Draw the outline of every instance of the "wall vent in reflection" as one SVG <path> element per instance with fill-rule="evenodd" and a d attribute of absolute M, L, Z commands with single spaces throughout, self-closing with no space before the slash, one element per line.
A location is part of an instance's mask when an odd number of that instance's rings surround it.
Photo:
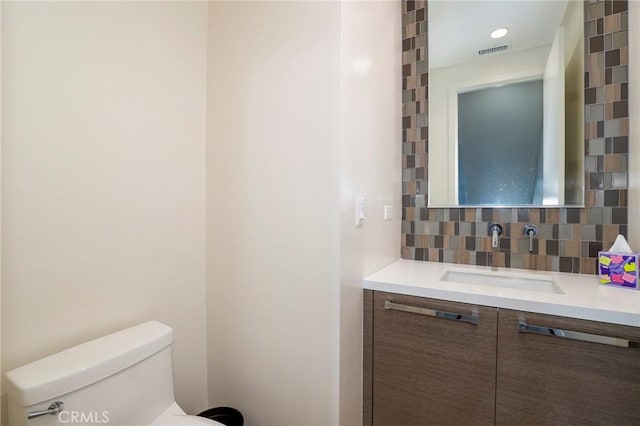
<path fill-rule="evenodd" d="M 500 45 L 481 49 L 476 52 L 479 56 L 496 53 L 506 51 L 511 49 L 511 43 L 509 42 Z"/>

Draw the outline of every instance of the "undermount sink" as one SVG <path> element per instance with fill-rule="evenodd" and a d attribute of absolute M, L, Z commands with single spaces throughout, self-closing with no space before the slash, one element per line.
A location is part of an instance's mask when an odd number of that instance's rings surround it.
<path fill-rule="evenodd" d="M 538 275 L 518 274 L 505 272 L 483 271 L 475 271 L 455 269 L 449 269 L 443 275 L 440 280 L 442 281 L 486 286 L 547 293 L 564 294 L 562 290 L 553 279 Z"/>

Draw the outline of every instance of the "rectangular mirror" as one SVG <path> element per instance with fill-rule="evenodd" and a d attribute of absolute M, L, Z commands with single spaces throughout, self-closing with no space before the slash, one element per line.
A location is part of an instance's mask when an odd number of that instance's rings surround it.
<path fill-rule="evenodd" d="M 547 1 L 460 1 L 432 0 L 428 3 L 428 51 L 429 207 L 479 206 L 582 206 L 584 202 L 584 39 L 583 2 L 567 0 Z M 504 34 L 491 34 L 498 29 Z"/>

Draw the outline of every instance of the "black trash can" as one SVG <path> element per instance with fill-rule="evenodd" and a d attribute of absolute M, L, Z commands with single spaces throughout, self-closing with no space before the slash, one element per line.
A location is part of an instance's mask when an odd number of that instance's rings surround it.
<path fill-rule="evenodd" d="M 244 422 L 243 415 L 236 409 L 229 407 L 216 407 L 203 411 L 197 415 L 209 419 L 214 420 L 226 426 L 243 426 Z"/>

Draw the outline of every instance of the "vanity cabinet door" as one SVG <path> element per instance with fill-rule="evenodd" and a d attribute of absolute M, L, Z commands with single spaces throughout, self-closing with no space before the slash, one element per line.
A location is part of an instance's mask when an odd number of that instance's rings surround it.
<path fill-rule="evenodd" d="M 613 346 L 617 344 L 625 345 L 626 340 L 640 341 L 640 328 L 499 309 L 496 425 L 640 425 L 640 348 Z M 597 339 L 602 343 L 583 341 L 573 339 L 593 339 L 593 335 L 606 337 Z"/>
<path fill-rule="evenodd" d="M 497 309 L 375 291 L 373 299 L 372 370 L 372 425 L 397 426 L 442 425 L 494 425 L 495 415 L 496 340 Z"/>

